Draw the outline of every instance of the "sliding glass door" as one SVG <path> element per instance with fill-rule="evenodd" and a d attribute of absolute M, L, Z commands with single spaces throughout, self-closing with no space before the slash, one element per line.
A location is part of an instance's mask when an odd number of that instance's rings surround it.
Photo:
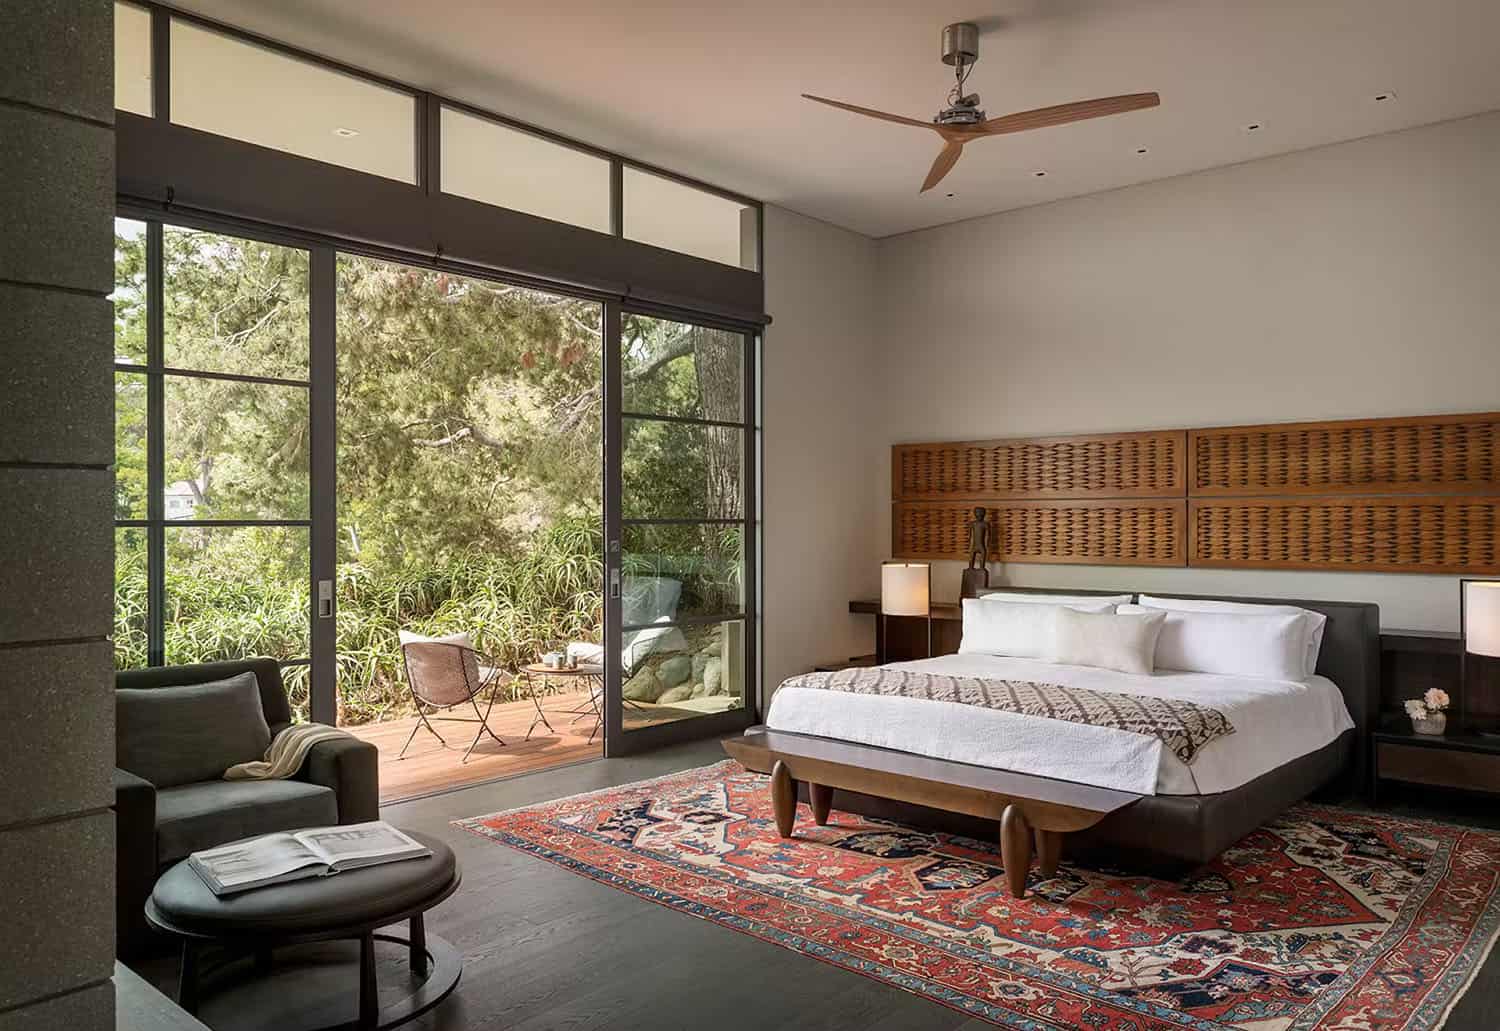
<path fill-rule="evenodd" d="M 739 330 L 673 320 L 627 309 L 620 317 L 615 352 L 618 388 L 611 483 L 613 488 L 608 553 L 611 603 L 618 604 L 613 658 L 618 658 L 619 695 L 611 699 L 621 728 L 621 751 L 633 751 L 666 740 L 746 723 L 753 708 L 754 580 L 756 537 L 755 504 L 754 338 Z"/>
<path fill-rule="evenodd" d="M 515 707 L 516 736 L 535 753 L 552 737 L 583 752 L 619 754 L 747 724 L 757 707 L 757 337 L 743 330 L 371 255 L 340 253 L 327 244 L 209 219 L 164 220 L 147 210 L 116 222 L 116 657 L 120 669 L 266 655 L 281 661 L 297 717 L 354 726 L 413 720 L 416 708 L 399 636 L 465 634 L 499 670 L 497 704 Z M 541 705 L 533 705 L 523 669 L 549 652 L 572 653 L 603 670 L 602 708 L 589 680 L 541 675 Z M 524 740 L 538 709 L 549 721 Z"/>
<path fill-rule="evenodd" d="M 177 225 L 121 219 L 116 222 L 115 359 L 116 397 L 116 655 L 119 668 L 200 662 L 251 655 L 268 655 L 283 661 L 296 706 L 305 713 L 308 701 L 310 532 L 310 413 L 309 250 Z"/>

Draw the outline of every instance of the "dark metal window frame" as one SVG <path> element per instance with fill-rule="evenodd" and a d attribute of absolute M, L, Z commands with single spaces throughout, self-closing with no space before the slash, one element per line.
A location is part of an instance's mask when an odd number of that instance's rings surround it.
<path fill-rule="evenodd" d="M 333 396 L 336 368 L 336 255 L 348 253 L 599 302 L 603 305 L 606 570 L 619 559 L 619 429 L 621 422 L 619 348 L 621 322 L 626 312 L 717 328 L 743 335 L 744 422 L 728 423 L 630 412 L 628 417 L 732 426 L 743 430 L 745 512 L 729 523 L 744 527 L 744 610 L 702 621 L 743 623 L 745 655 L 745 706 L 740 710 L 637 731 L 621 734 L 622 678 L 617 648 L 607 680 L 606 743 L 608 754 L 637 751 L 683 737 L 719 732 L 752 722 L 761 705 L 759 658 L 764 639 L 760 609 L 760 327 L 770 320 L 763 313 L 764 208 L 761 202 L 648 163 L 636 161 L 515 119 L 427 91 L 151 0 L 129 0 L 152 14 L 153 115 L 116 112 L 120 157 L 118 215 L 147 222 L 148 364 L 119 363 L 118 371 L 147 374 L 148 519 L 118 521 L 118 525 L 148 527 L 148 649 L 152 665 L 164 661 L 165 527 L 200 525 L 302 526 L 309 529 L 311 560 L 310 657 L 286 660 L 283 665 L 312 665 L 312 717 L 331 724 L 335 719 L 335 620 L 316 615 L 317 581 L 336 576 L 336 429 Z M 267 49 L 413 96 L 415 185 L 171 124 L 171 19 L 182 20 Z M 308 382 L 167 368 L 162 359 L 162 224 L 182 225 L 310 251 L 310 346 Z M 168 374 L 264 382 L 309 389 L 311 511 L 307 520 L 190 521 L 164 519 L 164 381 Z M 440 192 L 441 108 L 448 107 L 610 162 L 610 226 L 608 235 Z M 755 269 L 735 267 L 624 238 L 623 176 L 628 166 L 740 204 L 755 211 Z M 620 606 L 605 587 L 605 640 L 620 640 Z M 344 209 L 332 218 L 306 219 L 291 195 Z M 255 165 L 224 191 L 198 189 L 242 161 Z M 365 228 L 365 218 L 378 218 L 386 200 L 401 210 L 380 226 Z M 447 230 L 459 237 L 453 247 L 428 242 Z"/>
<path fill-rule="evenodd" d="M 129 135 L 135 120 L 168 126 L 186 133 L 213 136 L 175 124 L 171 119 L 171 23 L 175 19 L 254 46 L 412 97 L 413 103 L 413 184 L 240 141 L 234 143 L 337 169 L 352 175 L 381 180 L 429 197 L 442 196 L 441 183 L 441 110 L 445 107 L 607 161 L 610 167 L 610 232 L 606 234 L 533 216 L 540 221 L 624 241 L 623 170 L 628 167 L 755 210 L 756 233 L 754 267 L 733 266 L 631 240 L 631 246 L 671 254 L 688 262 L 727 268 L 759 277 L 764 264 L 764 205 L 756 199 L 650 163 L 626 157 L 505 114 L 422 89 L 283 42 L 153 0 L 125 0 L 133 6 L 146 9 L 152 15 L 151 54 L 153 109 L 149 117 L 121 111 L 119 131 Z M 463 199 L 484 209 L 507 210 L 501 206 Z M 737 319 L 756 313 L 736 311 L 731 314 Z M 651 298 L 651 303 L 673 303 L 665 298 Z"/>
<path fill-rule="evenodd" d="M 113 373 L 143 377 L 147 386 L 146 431 L 147 470 L 146 487 L 146 513 L 144 518 L 115 518 L 113 527 L 145 530 L 147 546 L 147 665 L 165 665 L 166 557 L 166 532 L 173 528 L 198 528 L 285 527 L 307 529 L 309 551 L 314 551 L 312 502 L 315 491 L 311 459 L 308 471 L 309 516 L 296 518 L 168 519 L 165 512 L 165 394 L 168 380 L 198 379 L 253 383 L 308 391 L 308 423 L 313 420 L 312 384 L 314 344 L 309 331 L 309 380 L 303 380 L 183 368 L 165 365 L 164 233 L 168 225 L 236 236 L 257 242 L 309 250 L 306 245 L 261 234 L 224 234 L 220 229 L 187 221 L 161 219 L 158 214 L 121 208 L 117 217 L 143 223 L 146 239 L 146 363 L 114 360 Z M 310 664 L 314 643 L 309 629 L 309 655 L 280 659 L 281 666 Z M 312 252 L 309 256 L 310 302 Z"/>
<path fill-rule="evenodd" d="M 613 612 L 606 629 L 607 661 L 614 674 L 607 682 L 608 754 L 635 754 L 687 739 L 736 732 L 756 722 L 763 703 L 759 666 L 763 634 L 759 603 L 760 559 L 759 438 L 761 429 L 760 336 L 756 329 L 659 308 L 625 304 L 606 342 L 607 380 L 614 388 L 606 394 L 606 434 L 613 437 L 615 447 L 606 449 L 608 496 L 623 503 L 623 429 L 626 419 L 736 429 L 742 434 L 741 466 L 743 506 L 738 518 L 681 517 L 647 518 L 625 517 L 621 509 L 606 507 L 606 577 L 617 576 L 623 581 L 623 529 L 636 526 L 732 526 L 740 528 L 742 544 L 741 569 L 743 595 L 740 610 L 679 617 L 656 624 L 623 624 L 620 598 L 607 591 L 606 607 Z M 622 345 L 620 330 L 625 315 L 636 315 L 708 327 L 738 334 L 741 341 L 741 420 L 736 422 L 622 410 L 620 397 Z M 744 660 L 741 708 L 625 731 L 623 727 L 623 672 L 621 656 L 624 632 L 651 628 L 712 626 L 739 623 Z"/>

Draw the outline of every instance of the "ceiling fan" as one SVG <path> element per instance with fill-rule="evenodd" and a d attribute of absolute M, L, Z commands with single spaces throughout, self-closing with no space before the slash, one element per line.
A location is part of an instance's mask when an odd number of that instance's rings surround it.
<path fill-rule="evenodd" d="M 803 97 L 823 104 L 886 121 L 931 129 L 943 139 L 944 144 L 921 187 L 921 192 L 926 192 L 939 183 L 956 164 L 966 143 L 981 138 L 1058 125 L 1158 106 L 1161 100 L 1156 92 L 1140 93 L 1093 99 L 1014 113 L 991 119 L 979 107 L 979 94 L 965 94 L 966 81 L 978 57 L 979 27 L 972 23 L 964 22 L 947 25 L 942 32 L 942 61 L 954 68 L 956 83 L 948 96 L 948 105 L 929 122 L 807 94 Z"/>

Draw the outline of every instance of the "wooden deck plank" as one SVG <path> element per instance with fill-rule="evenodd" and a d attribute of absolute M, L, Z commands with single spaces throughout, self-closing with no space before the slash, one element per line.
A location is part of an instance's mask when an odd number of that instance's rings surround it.
<path fill-rule="evenodd" d="M 523 739 L 536 713 L 530 700 L 496 704 L 488 717 L 491 728 L 507 743 L 503 747 L 486 735 L 475 747 L 467 763 L 460 761 L 478 726 L 472 723 L 435 722 L 446 743 L 440 743 L 426 728 L 418 728 L 404 759 L 396 758 L 418 719 L 410 717 L 345 727 L 348 732 L 377 746 L 380 753 L 380 792 L 382 804 L 599 757 L 603 754 L 602 731 L 588 741 L 594 717 L 580 718 L 565 710 L 583 708 L 588 699 L 585 692 L 546 696 L 542 706 L 554 730 L 538 724 L 529 741 Z"/>

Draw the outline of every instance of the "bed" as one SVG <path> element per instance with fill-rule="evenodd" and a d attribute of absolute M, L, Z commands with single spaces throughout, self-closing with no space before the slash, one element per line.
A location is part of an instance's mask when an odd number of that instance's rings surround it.
<path fill-rule="evenodd" d="M 961 676 L 1044 681 L 1095 690 L 1189 699 L 1213 698 L 1234 723 L 1234 732 L 1204 745 L 1188 764 L 1139 734 L 951 703 L 784 688 L 773 701 L 765 725 L 725 743 L 726 750 L 748 767 L 773 774 L 773 797 L 803 788 L 820 823 L 831 808 L 975 834 L 992 834 L 999 819 L 1002 845 L 1031 836 L 1045 872 L 1056 863 L 1060 831 L 1067 832 L 1069 851 L 1101 853 L 1108 862 L 1170 873 L 1209 861 L 1230 844 L 1296 802 L 1317 792 L 1350 793 L 1362 786 L 1367 737 L 1378 708 L 1379 612 L 1374 604 L 1177 595 L 1183 599 L 1293 605 L 1327 616 L 1315 676 L 1300 684 L 1215 677 L 1209 674 L 1160 672 L 1152 677 L 988 655 L 948 655 L 887 668 Z M 1072 591 L 1074 595 L 1128 594 Z"/>

